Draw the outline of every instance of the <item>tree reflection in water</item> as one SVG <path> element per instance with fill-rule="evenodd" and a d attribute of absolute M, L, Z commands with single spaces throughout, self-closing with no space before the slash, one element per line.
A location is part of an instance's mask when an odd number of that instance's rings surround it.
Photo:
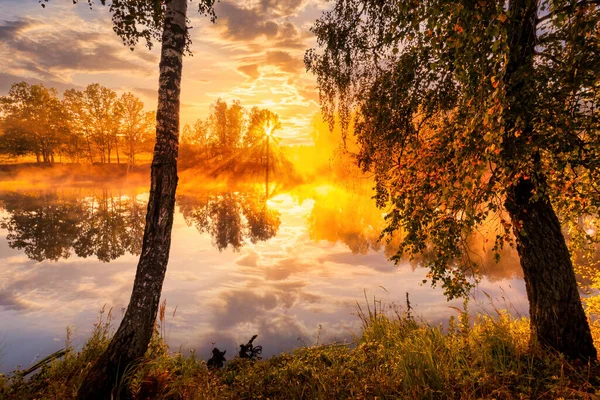
<path fill-rule="evenodd" d="M 79 236 L 72 246 L 79 257 L 97 256 L 99 260 L 107 262 L 128 253 L 140 255 L 144 228 L 144 214 L 146 203 L 142 203 L 135 198 L 111 196 L 105 188 L 100 195 L 85 199 L 87 212 L 81 222 Z"/>
<path fill-rule="evenodd" d="M 254 188 L 245 192 L 227 192 L 216 194 L 186 194 L 177 196 L 177 202 L 179 209 L 188 225 L 194 225 L 200 233 L 207 233 L 212 237 L 214 245 L 221 251 L 230 246 L 235 250 L 239 250 L 248 240 L 252 243 L 267 240 L 275 236 L 281 223 L 279 211 L 268 207 L 267 196 L 259 189 Z"/>
<path fill-rule="evenodd" d="M 127 254 L 139 255 L 141 250 L 147 202 L 140 199 L 137 193 L 124 193 L 109 189 L 91 190 L 79 189 L 47 190 L 20 192 L 0 192 L 0 204 L 6 213 L 0 221 L 0 227 L 7 230 L 6 240 L 11 248 L 22 250 L 29 258 L 40 262 L 46 260 L 57 261 L 62 258 L 69 258 L 72 254 L 84 258 L 95 256 L 101 261 L 109 262 Z M 238 251 L 248 239 L 252 243 L 266 240 L 276 235 L 280 225 L 280 212 L 268 208 L 265 194 L 253 189 L 247 192 L 223 193 L 218 194 L 206 192 L 178 196 L 179 207 L 188 225 L 195 225 L 200 233 L 206 232 L 212 237 L 214 245 L 221 251 L 229 246 Z"/>
<path fill-rule="evenodd" d="M 22 250 L 30 259 L 38 261 L 50 260 L 55 261 L 75 255 L 82 258 L 95 257 L 106 263 L 126 254 L 140 255 L 147 203 L 136 191 L 112 189 L 75 189 L 64 188 L 22 192 L 0 192 L 0 205 L 5 210 L 0 226 L 7 231 L 6 240 L 11 248 Z M 270 208 L 264 185 L 240 187 L 236 192 L 217 192 L 201 189 L 185 190 L 177 198 L 177 205 L 187 224 L 196 227 L 199 232 L 210 235 L 214 246 L 221 251 L 229 247 L 238 251 L 246 242 L 255 243 L 267 240 L 277 235 L 281 222 L 280 211 Z M 377 208 L 370 197 L 370 185 L 364 184 L 349 188 L 336 185 L 310 185 L 294 188 L 291 195 L 300 203 L 307 199 L 313 200 L 314 204 L 306 220 L 309 236 L 313 241 L 343 242 L 355 255 L 382 251 L 388 257 L 396 253 L 398 246 L 397 238 L 391 241 L 379 240 L 383 224 L 382 210 Z M 504 249 L 499 264 L 494 261 L 490 243 L 494 241 L 486 235 L 473 235 L 468 238 L 471 255 L 482 266 L 482 273 L 492 280 L 521 277 L 521 269 L 513 248 Z M 427 261 L 428 254 L 426 248 L 421 256 L 407 262 L 414 268 Z M 268 196 L 277 196 L 278 189 L 274 187 Z"/>
<path fill-rule="evenodd" d="M 368 181 L 345 186 L 337 185 L 322 185 L 309 188 L 308 193 L 302 193 L 303 197 L 313 199 L 315 203 L 308 218 L 308 229 L 311 240 L 344 243 L 355 254 L 365 254 L 381 251 L 389 258 L 397 253 L 403 231 L 399 229 L 393 237 L 382 237 L 381 233 L 384 228 L 384 215 L 387 211 L 378 208 L 373 200 L 372 184 Z M 468 256 L 479 265 L 479 272 L 491 281 L 505 279 L 522 278 L 522 272 L 516 250 L 508 246 L 501 250 L 499 262 L 494 258 L 493 243 L 499 227 L 497 221 L 489 221 L 484 224 L 480 230 L 469 235 L 465 240 Z M 416 268 L 425 264 L 433 257 L 428 246 L 419 255 L 412 258 L 407 256 L 399 258 L 398 262 Z M 470 275 L 476 270 L 465 272 Z"/>
<path fill-rule="evenodd" d="M 95 255 L 100 261 L 109 262 L 127 253 L 139 255 L 144 226 L 145 201 L 139 200 L 136 194 L 125 196 L 120 193 L 116 194 L 106 188 L 100 191 L 86 192 L 82 190 L 70 191 L 46 190 L 26 193 L 12 192 L 0 194 L 0 202 L 7 214 L 1 221 L 0 226 L 8 231 L 6 238 L 10 248 L 22 250 L 30 259 L 38 261 L 50 260 L 56 261 L 62 258 L 69 258 L 73 252 L 79 257 L 86 258 Z"/>

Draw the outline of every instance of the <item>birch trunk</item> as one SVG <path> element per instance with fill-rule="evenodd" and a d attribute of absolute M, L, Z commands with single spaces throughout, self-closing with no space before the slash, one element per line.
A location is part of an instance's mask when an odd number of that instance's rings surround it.
<path fill-rule="evenodd" d="M 182 60 L 185 44 L 187 0 L 172 0 L 167 2 L 161 52 L 158 107 L 157 112 L 156 142 L 151 170 L 151 184 L 142 249 L 129 305 L 118 329 L 106 351 L 88 373 L 78 393 L 78 399 L 109 399 L 118 395 L 129 397 L 123 389 L 119 394 L 116 389 L 123 380 L 124 371 L 130 371 L 133 364 L 144 355 L 152 335 L 169 256 L 177 180 L 177 162 L 179 129 L 180 87 L 182 71 Z"/>

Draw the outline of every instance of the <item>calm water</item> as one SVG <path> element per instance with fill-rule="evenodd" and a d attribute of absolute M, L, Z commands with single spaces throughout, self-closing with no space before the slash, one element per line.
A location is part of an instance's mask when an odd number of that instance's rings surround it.
<path fill-rule="evenodd" d="M 271 184 L 267 201 L 265 185 L 248 185 L 227 191 L 215 185 L 212 189 L 179 188 L 169 265 L 163 291 L 167 304 L 166 333 L 172 349 L 195 349 L 207 359 L 213 346 L 228 350 L 226 355 L 233 355 L 238 344 L 256 334 L 266 356 L 306 345 L 351 339 L 352 335 L 360 333 L 360 324 L 355 314 L 356 302 L 364 302 L 365 290 L 371 301 L 374 296 L 386 303 L 403 303 L 407 291 L 417 315 L 432 323 L 438 323 L 457 313 L 450 305 L 461 306 L 460 302 L 447 302 L 441 290 L 420 284 L 428 271 L 405 263 L 395 266 L 386 260 L 395 247 L 377 242 L 383 221 L 382 212 L 373 206 L 368 189 L 354 185 L 324 184 L 286 188 Z M 26 367 L 36 360 L 63 347 L 67 326 L 74 329 L 74 346 L 81 346 L 103 307 L 111 308 L 118 320 L 129 298 L 143 233 L 147 193 L 130 187 L 55 187 L 0 192 L 0 372 L 9 372 L 19 365 Z M 488 294 L 501 306 L 507 301 L 514 313 L 527 314 L 525 291 L 514 255 L 508 254 L 504 266 L 490 266 L 485 279 L 480 283 L 470 307 L 473 312 L 489 310 Z"/>

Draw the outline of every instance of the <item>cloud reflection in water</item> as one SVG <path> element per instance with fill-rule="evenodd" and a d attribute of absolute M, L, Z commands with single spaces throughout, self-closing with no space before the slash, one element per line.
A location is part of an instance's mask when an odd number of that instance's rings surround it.
<path fill-rule="evenodd" d="M 174 348 L 197 349 L 201 356 L 207 356 L 213 343 L 233 355 L 238 345 L 257 333 L 267 356 L 299 346 L 348 339 L 361 330 L 354 313 L 356 301 L 363 301 L 363 290 L 388 303 L 404 299 L 405 292 L 409 292 L 417 313 L 432 322 L 443 321 L 453 312 L 440 291 L 420 284 L 426 271 L 404 263 L 397 267 L 386 260 L 394 243 L 380 245 L 376 240 L 381 224 L 381 211 L 370 205 L 368 196 L 337 188 L 329 191 L 312 187 L 300 187 L 267 199 L 257 187 L 230 193 L 202 191 L 181 193 L 178 197 L 169 267 L 162 296 L 168 301 L 167 316 L 177 307 L 175 316 L 167 317 L 167 338 Z M 7 372 L 17 364 L 28 364 L 38 352 L 42 356 L 62 347 L 65 326 L 76 326 L 76 345 L 81 345 L 103 305 L 112 306 L 117 316 L 128 301 L 139 251 L 135 244 L 141 237 L 139 216 L 145 215 L 145 195 L 136 192 L 60 188 L 53 191 L 1 194 L 3 228 L 0 232 L 0 256 L 3 267 L 0 271 L 0 314 L 4 323 L 0 331 L 6 345 L 5 354 L 0 369 Z M 483 281 L 480 287 L 493 297 L 501 296 L 503 287 L 507 296 L 521 311 L 526 310 L 523 284 L 511 272 L 505 282 Z M 54 225 L 35 229 L 47 215 Z M 36 240 L 35 232 L 42 232 L 46 237 Z M 85 252 L 83 243 L 91 245 Z"/>

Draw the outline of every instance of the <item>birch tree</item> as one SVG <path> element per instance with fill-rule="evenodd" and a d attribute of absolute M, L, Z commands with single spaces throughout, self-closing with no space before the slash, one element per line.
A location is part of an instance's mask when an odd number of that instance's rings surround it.
<path fill-rule="evenodd" d="M 189 49 L 190 40 L 187 25 L 188 0 L 115 0 L 109 4 L 114 30 L 123 40 L 124 44 L 132 48 L 142 39 L 150 47 L 153 41 L 161 42 L 161 58 L 159 66 L 159 86 L 156 119 L 156 141 L 151 168 L 150 192 L 142 248 L 129 305 L 118 329 L 104 354 L 91 367 L 78 393 L 78 399 L 110 399 L 117 396 L 113 389 L 119 387 L 125 371 L 144 355 L 152 334 L 169 256 L 177 180 L 177 166 L 181 81 L 184 52 Z M 214 0 L 199 0 L 198 11 L 215 21 Z M 107 0 L 99 0 L 100 4 L 105 5 Z M 88 0 L 89 5 L 93 5 L 93 0 Z"/>
<path fill-rule="evenodd" d="M 128 156 L 128 164 L 132 166 L 135 165 L 135 155 L 144 151 L 147 144 L 150 140 L 151 131 L 155 127 L 152 121 L 156 119 L 154 113 L 144 111 L 144 105 L 142 101 L 131 93 L 124 93 L 120 98 L 122 114 L 121 129 L 120 133 L 123 137 L 125 142 L 125 151 Z"/>
<path fill-rule="evenodd" d="M 313 29 L 319 46 L 306 52 L 307 67 L 317 75 L 323 109 L 332 127 L 338 114 L 345 129 L 355 112 L 355 133 L 360 146 L 359 165 L 375 173 L 378 205 L 390 205 L 385 233 L 402 237 L 397 260 L 405 253 L 414 254 L 426 251 L 434 256 L 426 263 L 432 283 L 441 283 L 449 297 L 463 295 L 469 290 L 468 272 L 479 270 L 466 241 L 469 235 L 495 219 L 496 253 L 507 243 L 516 245 L 522 265 L 530 307 L 532 338 L 568 357 L 595 360 L 597 356 L 579 294 L 569 250 L 561 228 L 573 218 L 584 215 L 598 216 L 600 204 L 600 142 L 598 117 L 600 69 L 599 6 L 596 1 L 552 0 L 415 1 L 339 0 L 317 22 Z"/>

